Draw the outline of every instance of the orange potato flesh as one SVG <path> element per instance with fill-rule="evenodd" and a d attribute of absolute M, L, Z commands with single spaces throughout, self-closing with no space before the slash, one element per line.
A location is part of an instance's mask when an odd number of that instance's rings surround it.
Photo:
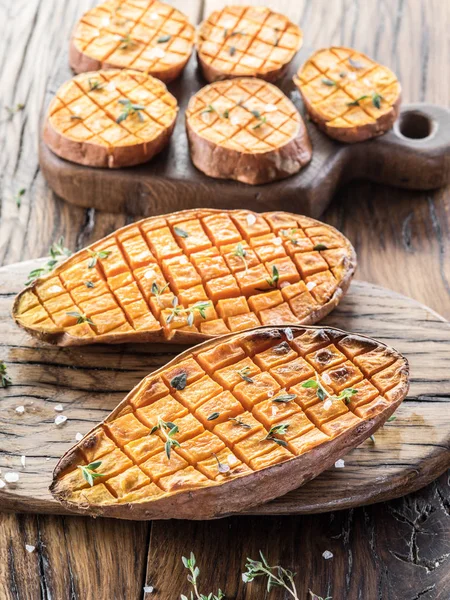
<path fill-rule="evenodd" d="M 296 326 L 290 329 L 261 328 L 203 344 L 185 352 L 168 365 L 147 376 L 108 417 L 73 448 L 57 466 L 52 487 L 53 495 L 72 509 L 81 508 L 94 511 L 104 506 L 106 517 L 110 506 L 146 502 L 146 516 L 132 510 L 129 518 L 149 518 L 158 514 L 158 504 L 177 493 L 194 492 L 189 497 L 190 517 L 197 511 L 195 490 L 222 485 L 307 454 L 314 448 L 363 429 L 365 420 L 378 419 L 378 426 L 390 415 L 406 394 L 408 379 L 407 361 L 397 352 L 371 339 L 358 337 L 330 328 L 319 329 Z M 346 366 L 349 373 L 361 373 L 350 402 L 337 398 L 338 390 L 353 388 L 354 374 L 342 386 L 321 367 L 328 357 L 331 372 Z M 292 386 L 289 382 L 282 390 L 271 374 L 285 366 L 288 370 L 294 358 L 303 363 Z M 78 468 L 93 462 L 100 461 L 95 468 L 96 477 L 89 483 Z M 324 398 L 308 384 L 319 381 L 326 394 Z M 354 364 L 352 341 L 359 345 L 358 356 L 360 368 Z M 171 438 L 175 441 L 168 455 L 164 445 Z M 346 361 L 336 365 L 338 354 Z M 175 426 L 179 429 L 169 436 L 169 430 Z"/>
<path fill-rule="evenodd" d="M 302 31 L 284 15 L 276 13 L 265 7 L 245 6 L 228 6 L 212 13 L 199 26 L 197 46 L 198 58 L 205 77 L 209 82 L 232 77 L 247 76 L 256 76 L 269 81 L 275 81 L 280 78 L 302 44 Z"/>
<path fill-rule="evenodd" d="M 186 126 L 192 161 L 197 168 L 212 177 L 238 180 L 251 185 L 265 183 L 290 176 L 297 172 L 311 160 L 312 148 L 303 120 L 292 102 L 274 85 L 257 78 L 238 78 L 213 83 L 201 89 L 191 98 L 186 111 Z M 265 243 L 270 244 L 270 234 Z"/>
<path fill-rule="evenodd" d="M 183 13 L 169 5 L 155 0 L 138 1 L 132 0 L 109 0 L 84 13 L 74 30 L 71 41 L 70 64 L 76 73 L 103 68 L 130 68 L 148 73 L 165 82 L 171 81 L 181 73 L 191 54 L 194 40 L 194 28 Z"/>
<path fill-rule="evenodd" d="M 164 147 L 169 140 L 176 118 L 178 109 L 177 102 L 161 81 L 139 71 L 126 69 L 82 73 L 62 85 L 49 106 L 44 129 L 44 139 L 51 150 L 63 158 L 91 166 L 120 167 L 147 161 Z M 124 240 L 124 250 L 128 253 L 130 261 L 137 266 L 141 258 L 139 247 L 128 247 Z"/>
<path fill-rule="evenodd" d="M 313 121 L 331 137 L 344 142 L 356 142 L 380 135 L 391 128 L 398 114 L 401 94 L 401 88 L 397 78 L 391 70 L 377 63 L 363 54 L 352 49 L 339 47 L 332 47 L 316 51 L 299 70 L 294 80 L 302 95 L 307 110 Z"/>
<path fill-rule="evenodd" d="M 354 251 L 347 239 L 331 227 L 293 215 L 289 218 L 296 228 L 278 229 L 276 217 L 288 213 L 265 213 L 257 215 L 247 210 L 230 211 L 190 210 L 157 219 L 158 228 L 150 229 L 154 217 L 126 227 L 74 255 L 59 265 L 52 273 L 37 281 L 17 298 L 13 311 L 16 321 L 32 334 L 52 343 L 73 345 L 97 342 L 158 341 L 193 342 L 232 331 L 239 331 L 263 324 L 314 323 L 330 310 L 348 286 L 355 267 Z M 256 255 L 248 254 L 255 266 L 249 268 L 246 254 L 242 256 L 242 250 L 251 247 L 243 240 L 258 237 L 262 223 L 271 230 L 280 252 L 285 252 L 289 244 L 292 258 L 286 256 L 263 263 Z M 318 272 L 305 278 L 298 264 L 304 264 L 296 258 L 310 253 L 290 241 L 299 232 L 313 244 L 322 239 L 341 251 L 341 270 L 332 272 L 326 257 L 326 246 L 320 245 L 308 262 Z M 185 226 L 185 221 L 191 229 L 195 221 L 196 232 L 191 241 Z M 191 245 L 187 256 L 183 249 L 190 240 Z M 322 361 L 323 368 L 337 363 Z M 321 280 L 305 283 L 309 279 L 320 276 Z M 207 238 L 211 248 L 203 250 Z M 236 260 L 231 266 L 230 255 Z"/>

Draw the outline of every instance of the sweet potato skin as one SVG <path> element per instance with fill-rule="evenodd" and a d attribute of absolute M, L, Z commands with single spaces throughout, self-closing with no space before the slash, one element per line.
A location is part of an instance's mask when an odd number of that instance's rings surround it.
<path fill-rule="evenodd" d="M 300 122 L 296 137 L 283 146 L 275 150 L 263 153 L 253 154 L 241 152 L 219 146 L 197 134 L 190 125 L 187 117 L 186 123 L 191 159 L 196 167 L 210 177 L 225 179 L 233 179 L 251 185 L 258 185 L 282 179 L 291 176 L 310 162 L 312 155 L 312 147 L 304 122 Z"/>
<path fill-rule="evenodd" d="M 96 343 L 116 344 L 133 342 L 138 343 L 150 343 L 167 342 L 184 345 L 193 345 L 217 337 L 202 333 L 176 330 L 169 341 L 165 336 L 162 328 L 158 330 L 127 333 L 105 334 L 90 338 L 75 337 L 63 330 L 51 332 L 28 327 L 21 322 L 19 307 L 22 299 L 27 292 L 33 289 L 34 284 L 23 289 L 15 299 L 12 308 L 12 316 L 17 324 L 31 335 L 44 342 L 61 346 L 78 346 Z M 357 262 L 355 250 L 347 239 L 349 255 L 344 276 L 329 301 L 322 305 L 299 322 L 299 324 L 308 325 L 318 322 L 328 314 L 337 306 L 349 287 L 357 266 Z M 239 211 L 226 211 L 215 209 L 205 209 L 197 213 L 204 215 L 227 212 L 231 213 Z M 192 208 L 170 214 L 179 216 L 193 214 Z M 36 280 L 36 283 L 41 283 L 52 277 L 53 273 L 49 274 Z M 125 228 L 121 228 L 103 239 L 107 240 L 114 237 L 116 233 L 121 231 Z M 67 260 L 72 260 L 85 250 L 82 249 Z M 331 226 L 327 225 L 332 232 L 342 236 L 336 229 Z M 321 225 L 319 221 L 310 218 L 311 223 Z"/>
<path fill-rule="evenodd" d="M 246 475 L 241 475 L 228 482 L 216 483 L 200 489 L 165 494 L 156 501 L 112 505 L 77 505 L 68 501 L 63 490 L 58 489 L 58 478 L 77 463 L 79 446 L 83 440 L 67 452 L 56 465 L 50 490 L 54 497 L 68 509 L 79 514 L 135 520 L 180 519 L 202 520 L 219 518 L 247 510 L 281 496 L 311 480 L 333 465 L 335 461 L 351 449 L 357 446 L 384 424 L 402 402 L 409 389 L 409 368 L 407 360 L 396 353 L 404 362 L 401 369 L 402 379 L 389 406 L 379 413 L 376 417 L 358 424 L 344 433 L 315 447 L 304 454 L 289 460 Z M 242 334 L 233 333 L 220 338 L 221 343 L 237 337 L 245 337 L 248 343 L 259 343 L 264 336 L 285 335 L 283 328 L 268 326 L 247 331 Z M 117 416 L 140 385 L 139 383 L 102 423 L 105 423 Z M 193 350 L 186 350 L 163 367 L 151 374 L 155 376 L 164 370 L 177 364 L 191 354 Z M 217 341 L 207 341 L 194 348 L 195 352 L 204 351 L 215 345 Z M 326 327 L 325 331 L 346 335 L 342 330 Z M 293 332 L 305 329 L 297 326 L 289 326 Z M 312 330 L 321 330 L 321 327 L 307 327 Z M 358 338 L 371 339 L 358 334 Z M 93 428 L 85 437 L 89 436 L 96 428 Z"/>

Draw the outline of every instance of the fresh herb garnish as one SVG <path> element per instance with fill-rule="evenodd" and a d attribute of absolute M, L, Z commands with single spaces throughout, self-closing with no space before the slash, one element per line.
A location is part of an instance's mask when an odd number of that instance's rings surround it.
<path fill-rule="evenodd" d="M 392 416 L 388 418 L 387 421 L 388 423 L 391 422 L 395 421 L 397 418 L 396 416 Z"/>
<path fill-rule="evenodd" d="M 174 377 L 170 382 L 171 387 L 175 389 L 180 391 L 184 390 L 187 384 L 187 373 L 184 371 Z"/>
<path fill-rule="evenodd" d="M 358 393 L 358 390 L 353 388 L 346 388 L 341 391 L 338 395 L 329 394 L 320 382 L 318 378 L 314 379 L 310 379 L 301 384 L 303 388 L 311 388 L 316 389 L 316 393 L 319 399 L 323 401 L 327 398 L 332 401 L 337 400 L 342 400 L 347 404 L 351 401 L 352 396 Z"/>
<path fill-rule="evenodd" d="M 214 456 L 218 464 L 218 469 L 219 473 L 229 473 L 230 471 L 230 466 L 227 464 L 221 463 L 219 459 L 215 453 L 213 453 Z"/>
<path fill-rule="evenodd" d="M 208 421 L 212 421 L 217 419 L 220 415 L 220 413 L 218 412 L 214 412 L 208 416 L 207 419 Z"/>
<path fill-rule="evenodd" d="M 82 120 L 82 117 L 78 115 L 72 114 L 71 116 L 70 114 L 70 119 L 73 120 Z"/>
<path fill-rule="evenodd" d="M 231 417 L 227 420 L 230 421 L 235 425 L 240 426 L 246 429 L 250 429 L 253 427 L 249 424 L 244 422 L 241 417 Z"/>
<path fill-rule="evenodd" d="M 259 577 L 267 578 L 267 582 L 266 586 L 268 592 L 275 588 L 283 588 L 296 600 L 300 600 L 297 591 L 294 580 L 295 574 L 278 565 L 276 566 L 270 566 L 261 551 L 259 551 L 261 560 L 257 561 L 247 557 L 246 570 L 242 575 L 242 579 L 244 583 L 250 583 Z"/>
<path fill-rule="evenodd" d="M 63 246 L 64 240 L 62 236 L 58 241 L 53 244 L 52 245 L 49 250 L 50 255 L 50 259 L 43 267 L 32 270 L 28 276 L 28 279 L 25 285 L 28 286 L 32 284 L 40 277 L 51 272 L 60 261 L 64 258 L 71 256 L 72 252 L 67 248 Z"/>
<path fill-rule="evenodd" d="M 200 114 L 215 112 L 217 112 L 213 105 L 212 104 L 208 104 L 206 109 L 202 110 Z"/>
<path fill-rule="evenodd" d="M 12 384 L 12 380 L 10 376 L 9 376 L 7 372 L 7 368 L 4 362 L 0 360 L 0 386 L 6 388 L 7 386 Z"/>
<path fill-rule="evenodd" d="M 372 102 L 373 106 L 380 110 L 381 107 L 381 101 L 383 98 L 379 93 L 375 92 L 372 95 Z"/>
<path fill-rule="evenodd" d="M 288 240 L 289 241 L 294 245 L 298 245 L 298 240 L 292 237 L 289 237 L 291 234 L 291 236 L 295 234 L 298 230 L 297 228 L 291 228 L 290 230 L 286 229 L 284 229 L 280 230 L 280 234 L 284 236 L 284 237 L 288 237 Z"/>
<path fill-rule="evenodd" d="M 89 484 L 92 487 L 94 484 L 94 479 L 104 476 L 101 474 L 96 472 L 101 465 L 103 461 L 96 461 L 86 465 L 79 465 L 78 467 L 81 471 L 84 478 Z"/>
<path fill-rule="evenodd" d="M 274 442 L 280 446 L 287 447 L 286 441 L 280 439 L 274 436 L 277 435 L 285 435 L 289 426 L 288 424 L 281 424 L 277 425 L 273 425 L 270 429 L 268 433 L 265 437 L 260 440 L 262 441 L 269 440 Z"/>
<path fill-rule="evenodd" d="M 127 33 L 126 35 L 120 38 L 120 40 L 122 43 L 119 47 L 119 49 L 129 49 L 136 45 L 137 43 L 130 35 L 130 33 Z"/>
<path fill-rule="evenodd" d="M 112 251 L 104 250 L 96 252 L 91 250 L 88 250 L 88 254 L 89 253 L 91 257 L 88 262 L 88 268 L 93 268 L 96 266 L 98 259 L 104 259 L 108 258 Z"/>
<path fill-rule="evenodd" d="M 93 324 L 92 320 L 82 313 L 77 311 L 70 311 L 65 313 L 68 315 L 73 317 L 77 319 L 77 324 L 87 323 L 91 325 L 93 325 Z"/>
<path fill-rule="evenodd" d="M 247 274 L 248 270 L 248 264 L 246 259 L 247 253 L 247 252 L 244 248 L 241 242 L 239 242 L 236 247 L 233 253 L 233 256 L 235 256 L 239 258 L 243 261 L 245 267 L 245 271 Z"/>
<path fill-rule="evenodd" d="M 274 264 L 272 267 L 272 274 L 270 278 L 266 279 L 266 281 L 269 285 L 271 287 L 277 287 L 277 286 L 279 279 L 279 272 L 276 266 Z"/>
<path fill-rule="evenodd" d="M 162 36 L 161 37 L 157 39 L 157 43 L 163 43 L 168 42 L 171 38 L 172 36 L 169 34 Z"/>
<path fill-rule="evenodd" d="M 102 89 L 105 87 L 105 83 L 97 79 L 92 79 L 90 78 L 88 79 L 89 91 L 97 91 Z"/>
<path fill-rule="evenodd" d="M 146 107 L 142 105 L 133 103 L 128 99 L 119 99 L 118 102 L 124 106 L 123 110 L 117 118 L 115 123 L 119 124 L 126 119 L 131 115 L 137 115 L 138 119 L 142 122 L 144 121 L 144 117 L 140 111 L 145 110 Z"/>
<path fill-rule="evenodd" d="M 346 102 L 347 106 L 359 106 L 359 102 L 364 99 L 368 98 L 368 95 L 364 95 L 351 102 Z"/>
<path fill-rule="evenodd" d="M 375 444 L 375 439 L 374 435 L 370 435 L 369 438 L 373 444 L 374 442 Z"/>
<path fill-rule="evenodd" d="M 22 198 L 26 192 L 26 189 L 24 188 L 20 188 L 16 194 L 15 193 L 14 199 L 17 207 L 20 208 L 21 206 L 21 204 Z"/>
<path fill-rule="evenodd" d="M 192 307 L 185 308 L 179 305 L 178 298 L 174 297 L 172 301 L 172 305 L 173 307 L 169 315 L 166 320 L 166 323 L 169 324 L 175 317 L 180 315 L 185 314 L 187 318 L 187 324 L 191 327 L 194 323 L 195 315 L 195 311 L 198 311 L 202 318 L 206 320 L 206 309 L 211 306 L 211 301 L 200 301 L 191 306 Z"/>
<path fill-rule="evenodd" d="M 230 56 L 234 56 L 236 52 L 236 47 L 234 46 L 230 46 L 229 50 L 229 54 Z"/>
<path fill-rule="evenodd" d="M 95 284 L 91 281 L 89 280 L 84 282 L 86 287 L 86 288 L 90 288 L 91 289 L 95 287 Z"/>
<path fill-rule="evenodd" d="M 254 382 L 253 379 L 247 374 L 251 371 L 251 367 L 249 366 L 247 366 L 237 371 L 237 373 L 242 379 L 248 383 L 252 383 Z"/>
<path fill-rule="evenodd" d="M 262 116 L 257 124 L 255 124 L 252 128 L 253 130 L 256 129 L 260 128 L 263 124 L 267 122 L 267 120 L 266 116 Z"/>
<path fill-rule="evenodd" d="M 347 74 L 345 71 L 341 71 L 339 74 L 340 79 L 341 78 L 345 78 Z"/>
<path fill-rule="evenodd" d="M 188 232 L 187 232 L 181 228 L 176 226 L 174 226 L 174 233 L 178 236 L 182 238 L 188 238 L 189 236 Z"/>
<path fill-rule="evenodd" d="M 183 556 L 182 561 L 185 568 L 189 570 L 190 573 L 187 577 L 188 582 L 192 585 L 195 595 L 195 600 L 222 600 L 225 598 L 225 594 L 219 589 L 217 595 L 211 593 L 207 595 L 200 593 L 198 589 L 198 577 L 200 573 L 199 569 L 196 565 L 196 560 L 194 555 L 191 551 L 189 559 Z M 194 600 L 194 595 L 191 590 L 190 598 L 181 593 L 181 600 Z"/>
<path fill-rule="evenodd" d="M 156 281 L 154 281 L 151 286 L 151 294 L 155 296 L 158 303 L 161 307 L 161 301 L 160 297 L 169 286 L 169 283 L 166 283 L 163 287 L 159 287 Z"/>
<path fill-rule="evenodd" d="M 223 115 L 222 116 L 227 119 L 229 118 L 229 111 L 227 108 L 223 113 Z"/>
<path fill-rule="evenodd" d="M 329 248 L 325 245 L 320 243 L 314 246 L 313 250 L 318 251 L 326 250 Z"/>
<path fill-rule="evenodd" d="M 278 35 L 278 34 L 280 30 L 278 27 L 275 27 L 273 28 L 274 32 L 274 39 L 275 37 L 274 46 L 276 47 L 278 46 L 280 39 L 280 38 Z"/>
<path fill-rule="evenodd" d="M 322 78 L 322 83 L 323 83 L 328 86 L 335 86 L 337 85 L 336 82 L 328 78 Z"/>
<path fill-rule="evenodd" d="M 152 434 L 159 429 L 165 438 L 165 450 L 168 460 L 170 460 L 171 452 L 172 447 L 181 447 L 178 441 L 174 439 L 174 435 L 179 432 L 179 428 L 174 423 L 170 422 L 166 422 L 158 416 L 158 424 L 151 429 L 150 434 Z"/>
<path fill-rule="evenodd" d="M 350 57 L 348 60 L 349 64 L 355 69 L 362 69 L 363 67 L 363 65 L 359 62 Z"/>
<path fill-rule="evenodd" d="M 21 111 L 25 108 L 25 104 L 21 103 L 17 103 L 15 107 L 12 107 L 6 106 L 5 109 L 8 113 L 8 120 L 12 120 L 15 114 Z"/>
<path fill-rule="evenodd" d="M 311 600 L 332 600 L 332 598 L 331 596 L 327 596 L 326 598 L 321 597 L 309 590 L 309 592 Z"/>
<path fill-rule="evenodd" d="M 272 398 L 272 401 L 278 403 L 287 403 L 296 398 L 298 396 L 295 394 L 284 394 L 278 396 L 274 398 Z"/>

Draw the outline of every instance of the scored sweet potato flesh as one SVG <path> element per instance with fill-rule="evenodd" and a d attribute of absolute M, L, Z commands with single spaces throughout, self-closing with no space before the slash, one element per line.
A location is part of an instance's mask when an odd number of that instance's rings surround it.
<path fill-rule="evenodd" d="M 183 353 L 165 367 L 146 377 L 108 417 L 65 455 L 56 469 L 51 490 L 56 498 L 72 508 L 79 508 L 99 514 L 126 517 L 127 512 L 107 512 L 112 505 L 145 503 L 146 512 L 130 511 L 127 518 L 181 517 L 193 518 L 224 514 L 235 501 L 233 493 L 248 485 L 253 492 L 249 498 L 242 497 L 242 507 L 284 493 L 288 484 L 276 469 L 271 471 L 272 480 L 254 479 L 256 474 L 291 460 L 293 473 L 311 468 L 304 481 L 325 468 L 330 461 L 326 448 L 349 448 L 360 442 L 361 432 L 367 436 L 389 416 L 405 396 L 408 388 L 408 369 L 406 359 L 392 349 L 371 339 L 329 328 L 295 327 L 289 328 L 262 328 L 208 342 Z M 204 507 L 196 491 L 220 486 L 225 489 L 206 494 Z M 314 464 L 307 456 L 320 446 L 321 465 Z M 190 491 L 188 505 L 171 497 Z M 345 440 L 338 446 L 337 438 Z"/>
<path fill-rule="evenodd" d="M 228 6 L 213 12 L 199 27 L 197 46 L 198 57 L 206 78 L 209 82 L 230 77 L 255 76 L 273 81 L 279 78 L 302 44 L 302 31 L 283 15 L 276 13 L 265 7 L 237 6 Z"/>
<path fill-rule="evenodd" d="M 350 242 L 335 229 L 310 218 L 281 212 L 259 214 L 244 210 L 220 211 L 198 209 L 147 219 L 123 228 L 69 258 L 48 275 L 38 280 L 17 297 L 13 310 L 17 323 L 44 340 L 65 345 L 111 341 L 156 341 L 166 339 L 185 343 L 261 325 L 314 322 L 332 309 L 348 286 L 355 268 L 355 254 Z"/>
<path fill-rule="evenodd" d="M 375 62 L 363 54 L 352 49 L 341 47 L 332 47 L 315 52 L 299 70 L 295 79 L 311 118 L 331 136 L 346 142 L 358 141 L 384 133 L 391 127 L 398 113 L 401 92 L 401 88 L 396 76 L 390 69 Z"/>
<path fill-rule="evenodd" d="M 80 74 L 62 85 L 49 107 L 44 135 L 45 141 L 54 152 L 66 159 L 88 163 L 86 147 L 92 148 L 91 155 L 104 158 L 107 162 L 104 166 L 122 166 L 124 164 L 115 165 L 117 161 L 124 163 L 116 153 L 130 149 L 135 163 L 140 158 L 147 160 L 155 153 L 151 149 L 160 151 L 168 140 L 175 123 L 178 109 L 176 100 L 167 90 L 166 86 L 156 78 L 133 70 L 105 70 Z M 80 158 L 73 149 L 80 147 L 84 149 Z M 92 161 L 93 166 L 103 166 L 95 164 L 94 157 Z"/>
<path fill-rule="evenodd" d="M 183 13 L 169 5 L 155 0 L 108 0 L 85 13 L 75 27 L 72 38 L 75 56 L 71 56 L 71 66 L 77 73 L 104 67 L 131 68 L 151 74 L 164 81 L 170 81 L 180 73 L 190 56 L 193 46 L 195 30 Z"/>

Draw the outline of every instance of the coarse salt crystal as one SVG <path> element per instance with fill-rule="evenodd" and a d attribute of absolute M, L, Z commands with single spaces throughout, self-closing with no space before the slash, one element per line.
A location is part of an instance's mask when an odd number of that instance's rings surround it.
<path fill-rule="evenodd" d="M 76 106 L 72 107 L 72 113 L 77 114 L 79 114 L 81 111 L 81 107 L 79 106 Z"/>
<path fill-rule="evenodd" d="M 160 48 L 158 48 L 154 47 L 156 48 L 151 48 L 148 53 L 148 58 L 162 58 L 166 55 L 165 51 Z"/>
<path fill-rule="evenodd" d="M 317 283 L 315 282 L 309 282 L 306 285 L 306 289 L 307 287 L 308 291 L 310 291 L 316 287 Z"/>
<path fill-rule="evenodd" d="M 230 455 L 228 458 L 228 464 L 231 465 L 232 465 L 238 462 L 238 460 L 234 455 Z"/>
<path fill-rule="evenodd" d="M 276 246 L 281 246 L 283 242 L 281 238 L 279 237 L 275 237 L 273 240 L 273 244 Z"/>
<path fill-rule="evenodd" d="M 54 410 L 57 412 L 61 412 L 65 409 L 64 408 L 62 404 L 57 404 L 56 406 L 55 404 Z"/>
<path fill-rule="evenodd" d="M 335 468 L 344 468 L 345 466 L 345 461 L 342 459 L 340 459 L 335 462 Z"/>
<path fill-rule="evenodd" d="M 331 382 L 331 379 L 329 375 L 327 373 L 323 373 L 322 376 L 323 381 L 328 384 L 332 383 Z"/>
<path fill-rule="evenodd" d="M 26 544 L 25 547 L 26 551 L 30 553 L 33 553 L 35 550 L 35 546 L 33 545 Z"/>
<path fill-rule="evenodd" d="M 251 213 L 249 213 L 246 218 L 247 222 L 247 225 L 250 226 L 254 225 L 256 223 L 256 219 L 257 220 L 255 215 Z"/>
<path fill-rule="evenodd" d="M 240 119 L 238 115 L 233 115 L 230 117 L 230 121 L 231 125 L 239 125 L 240 121 Z"/>
<path fill-rule="evenodd" d="M 67 421 L 67 416 L 61 415 L 57 415 L 54 421 L 57 426 L 61 425 Z"/>
<path fill-rule="evenodd" d="M 4 478 L 7 483 L 14 483 L 18 482 L 20 477 L 19 473 L 15 472 L 7 472 L 9 473 L 5 473 Z"/>
<path fill-rule="evenodd" d="M 288 341 L 292 341 L 294 338 L 294 336 L 291 327 L 290 329 L 289 327 L 285 329 L 285 334 Z"/>
<path fill-rule="evenodd" d="M 100 34 L 100 30 L 96 29 L 94 29 L 92 33 L 94 37 L 98 37 Z M 116 40 L 118 37 L 120 40 L 120 36 L 116 36 Z"/>
<path fill-rule="evenodd" d="M 110 92 L 112 92 L 116 90 L 116 84 L 113 82 L 109 82 L 105 89 Z"/>
<path fill-rule="evenodd" d="M 154 589 L 153 586 L 144 586 L 143 590 L 145 594 L 146 593 L 152 593 Z"/>
<path fill-rule="evenodd" d="M 325 551 L 324 551 L 322 555 L 324 559 L 328 560 L 329 559 L 333 558 L 333 553 L 327 550 Z"/>
<path fill-rule="evenodd" d="M 23 455 L 21 457 L 21 463 L 24 468 L 26 467 L 26 457 L 27 456 Z"/>
<path fill-rule="evenodd" d="M 265 112 L 273 112 L 277 110 L 277 109 L 276 105 L 272 104 L 267 104 L 265 107 Z"/>
<path fill-rule="evenodd" d="M 75 436 L 75 439 L 77 442 L 82 440 L 83 436 L 84 435 L 78 432 Z"/>
<path fill-rule="evenodd" d="M 3 480 L 0 480 L 0 489 L 4 487 L 5 487 L 6 484 L 5 483 Z"/>
<path fill-rule="evenodd" d="M 370 80 L 366 78 L 365 79 L 364 77 L 363 82 L 366 86 L 371 87 L 372 84 Z"/>
<path fill-rule="evenodd" d="M 25 407 L 21 405 L 21 406 L 16 407 L 15 412 L 19 414 L 23 414 L 25 411 Z"/>
<path fill-rule="evenodd" d="M 280 286 L 281 289 L 290 285 L 290 282 L 289 281 L 285 281 L 281 283 Z"/>
<path fill-rule="evenodd" d="M 64 289 L 57 285 L 54 285 L 49 288 L 48 289 L 48 293 L 59 293 L 60 291 L 64 291 L 62 290 Z"/>
<path fill-rule="evenodd" d="M 108 17 L 103 17 L 101 21 L 102 26 L 106 27 L 109 26 L 110 22 L 110 18 Z"/>
<path fill-rule="evenodd" d="M 356 73 L 351 72 L 348 74 L 348 78 L 353 81 L 354 81 L 358 78 L 357 77 Z"/>
<path fill-rule="evenodd" d="M 269 390 L 267 393 L 268 397 L 270 398 L 274 396 L 274 392 L 273 390 Z"/>
<path fill-rule="evenodd" d="M 278 410 L 276 406 L 272 406 L 271 412 L 272 416 L 276 416 L 278 412 Z"/>
<path fill-rule="evenodd" d="M 154 270 L 152 269 L 150 269 L 144 273 L 144 278 L 148 279 L 155 278 L 156 274 Z"/>
<path fill-rule="evenodd" d="M 332 401 L 329 399 L 325 401 L 323 405 L 324 410 L 328 410 L 330 409 L 332 405 Z"/>
<path fill-rule="evenodd" d="M 151 12 L 149 16 L 151 20 L 157 20 L 159 17 L 158 13 L 154 12 L 152 14 Z"/>

